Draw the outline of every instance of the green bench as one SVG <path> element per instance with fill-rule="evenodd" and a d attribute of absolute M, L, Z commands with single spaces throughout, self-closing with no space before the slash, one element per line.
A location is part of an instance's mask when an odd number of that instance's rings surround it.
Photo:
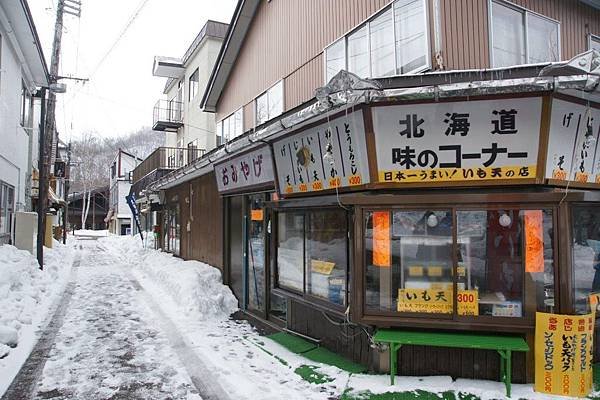
<path fill-rule="evenodd" d="M 433 332 L 422 331 L 418 332 L 393 329 L 381 329 L 376 332 L 373 341 L 379 343 L 385 343 L 389 344 L 390 350 L 390 369 L 391 383 L 393 386 L 397 368 L 397 353 L 402 345 L 413 345 L 445 347 L 475 349 L 496 350 L 500 356 L 500 364 L 501 380 L 505 383 L 507 396 L 510 397 L 511 393 L 511 355 L 513 351 L 527 352 L 530 349 L 524 339 L 520 337 L 485 334 Z"/>

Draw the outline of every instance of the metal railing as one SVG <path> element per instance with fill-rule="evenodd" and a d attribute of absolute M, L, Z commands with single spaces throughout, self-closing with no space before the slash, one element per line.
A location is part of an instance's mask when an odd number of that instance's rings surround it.
<path fill-rule="evenodd" d="M 162 169 L 177 169 L 186 165 L 196 159 L 203 156 L 206 149 L 187 148 L 159 147 L 155 150 L 133 170 L 133 182 L 137 182 L 152 171 Z"/>
<path fill-rule="evenodd" d="M 183 124 L 183 103 L 179 101 L 173 100 L 158 100 L 155 105 L 153 111 L 153 125 L 156 125 L 157 123 L 178 124 Z"/>

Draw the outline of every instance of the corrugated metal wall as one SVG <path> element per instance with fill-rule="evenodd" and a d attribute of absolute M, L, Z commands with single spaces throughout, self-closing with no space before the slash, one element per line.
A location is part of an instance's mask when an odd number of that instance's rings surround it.
<path fill-rule="evenodd" d="M 312 98 L 314 89 L 324 84 L 323 49 L 334 41 L 391 2 L 391 0 L 276 0 L 261 2 L 217 108 L 217 121 L 244 106 L 244 129 L 252 128 L 254 121 L 254 107 L 251 101 L 280 79 L 284 79 L 285 109 L 289 110 Z M 490 68 L 488 6 L 490 0 L 428 0 L 430 15 L 430 43 L 435 53 L 434 16 L 435 3 L 439 4 L 441 53 L 445 69 Z M 589 33 L 600 34 L 600 12 L 575 0 L 514 0 L 513 3 L 560 21 L 561 25 L 561 52 L 563 60 L 587 50 L 587 37 Z M 435 58 L 432 63 L 435 69 L 436 63 Z"/>
<path fill-rule="evenodd" d="M 285 108 L 290 109 L 311 98 L 314 88 L 324 83 L 322 58 L 320 54 L 325 47 L 390 2 L 392 0 L 275 0 L 270 2 L 261 1 L 256 14 L 217 108 L 217 121 L 237 110 L 240 106 L 248 104 L 257 96 L 279 80 L 291 74 L 291 85 L 284 85 L 286 103 Z M 245 130 L 252 126 L 253 118 L 253 111 L 244 109 L 245 119 L 250 125 L 245 125 Z M 304 85 L 298 84 L 300 75 L 305 81 Z"/>
<path fill-rule="evenodd" d="M 489 45 L 488 0 L 439 0 L 442 19 L 441 23 L 442 39 L 442 54 L 446 69 L 490 68 Z M 561 23 L 561 59 L 566 60 L 588 49 L 588 34 L 600 34 L 600 11 L 586 5 L 577 0 L 512 0 L 514 4 L 556 20 Z"/>

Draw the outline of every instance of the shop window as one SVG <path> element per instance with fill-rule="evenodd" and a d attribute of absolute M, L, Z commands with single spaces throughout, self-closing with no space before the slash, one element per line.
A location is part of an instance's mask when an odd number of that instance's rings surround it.
<path fill-rule="evenodd" d="M 449 210 L 423 210 L 419 211 L 391 210 L 371 211 L 366 213 L 365 238 L 366 273 L 365 278 L 365 305 L 368 312 L 382 312 L 452 314 L 460 316 L 521 317 L 533 318 L 536 311 L 554 312 L 554 286 L 553 217 L 552 210 L 513 210 L 459 210 L 454 214 Z M 456 237 L 454 237 L 453 218 L 456 218 Z"/>
<path fill-rule="evenodd" d="M 494 67 L 504 67 L 514 65 L 559 61 L 560 57 L 560 27 L 558 22 L 503 1 L 495 0 L 492 4 L 492 63 Z"/>
<path fill-rule="evenodd" d="M 427 9 L 425 0 L 397 0 L 387 6 L 378 14 L 357 27 L 347 35 L 337 40 L 325 49 L 324 55 L 325 61 L 325 77 L 327 82 L 342 69 L 346 69 L 362 78 L 377 78 L 400 74 L 417 73 L 430 67 L 429 50 L 427 31 Z"/>
<path fill-rule="evenodd" d="M 574 302 L 575 313 L 582 314 L 590 312 L 590 302 L 589 298 L 590 294 L 600 293 L 600 207 L 575 206 L 572 212 L 572 255 Z"/>
<path fill-rule="evenodd" d="M 379 311 L 430 312 L 446 314 L 452 313 L 453 296 L 452 271 L 452 217 L 450 211 L 378 211 L 368 213 L 366 227 L 366 241 L 365 245 L 367 261 L 366 278 L 366 305 L 368 310 Z"/>
<path fill-rule="evenodd" d="M 300 292 L 304 292 L 304 217 L 303 213 L 295 212 L 281 212 L 278 216 L 278 236 L 277 241 L 278 245 L 277 252 L 278 274 L 278 282 L 280 287 L 295 290 Z"/>
<path fill-rule="evenodd" d="M 281 212 L 278 215 L 278 247 L 277 251 L 278 271 L 278 287 L 287 289 L 341 306 L 346 303 L 347 273 L 348 264 L 347 247 L 347 235 L 348 229 L 346 212 L 339 210 L 333 209 L 327 210 Z"/>
<path fill-rule="evenodd" d="M 466 290 L 478 299 L 478 315 L 511 317 L 534 316 L 536 311 L 554 312 L 554 281 L 552 215 L 552 210 L 486 210 L 481 211 L 457 211 L 457 241 L 459 249 L 457 264 L 457 290 Z"/>

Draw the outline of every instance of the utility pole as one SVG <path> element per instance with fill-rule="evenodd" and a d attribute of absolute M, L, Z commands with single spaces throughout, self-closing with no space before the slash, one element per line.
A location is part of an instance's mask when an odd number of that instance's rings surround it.
<path fill-rule="evenodd" d="M 78 0 L 58 0 L 54 36 L 51 59 L 49 84 L 50 88 L 47 99 L 45 120 L 43 132 L 40 132 L 40 144 L 44 154 L 40 157 L 39 172 L 38 232 L 37 243 L 37 258 L 41 269 L 43 269 L 43 247 L 45 236 L 47 204 L 48 202 L 48 192 L 53 144 L 56 136 L 55 127 L 56 95 L 52 89 L 56 87 L 58 77 L 63 25 L 64 13 L 80 17 L 81 13 L 81 2 Z"/>
<path fill-rule="evenodd" d="M 65 191 L 64 189 L 65 204 L 63 212 L 63 244 L 66 244 L 67 234 L 67 225 L 69 205 L 68 197 L 70 188 L 71 168 L 71 157 L 72 151 L 71 142 L 69 142 L 67 149 L 67 162 L 65 168 Z"/>

